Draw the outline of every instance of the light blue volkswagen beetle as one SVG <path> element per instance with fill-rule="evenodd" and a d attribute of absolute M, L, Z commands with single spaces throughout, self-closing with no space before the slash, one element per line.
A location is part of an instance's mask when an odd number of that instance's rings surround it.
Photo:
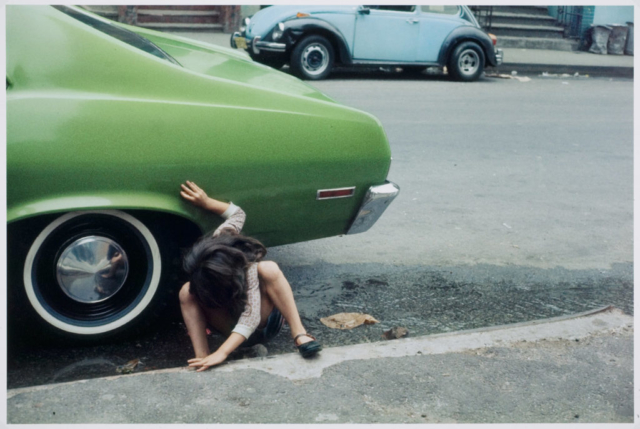
<path fill-rule="evenodd" d="M 254 60 L 278 68 L 288 63 L 293 73 L 304 79 L 322 79 L 327 77 L 336 63 L 351 66 L 366 65 L 396 65 L 408 69 L 421 69 L 432 66 L 447 67 L 450 76 L 455 79 L 465 81 L 477 80 L 486 66 L 496 66 L 502 63 L 503 54 L 501 49 L 495 49 L 496 37 L 483 31 L 467 6 L 394 5 L 390 6 L 272 6 L 261 10 L 250 18 L 246 18 L 240 30 L 231 36 L 231 47 L 245 49 Z"/>

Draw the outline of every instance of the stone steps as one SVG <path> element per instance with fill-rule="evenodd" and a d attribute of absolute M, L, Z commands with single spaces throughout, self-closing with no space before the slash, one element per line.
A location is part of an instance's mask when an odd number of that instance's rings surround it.
<path fill-rule="evenodd" d="M 537 15 L 548 16 L 548 6 L 494 6 L 493 9 L 494 13 L 497 12 L 515 13 L 522 14 Z"/>
<path fill-rule="evenodd" d="M 220 24 L 209 24 L 205 23 L 201 24 L 185 23 L 174 23 L 158 22 L 140 23 L 136 24 L 141 27 L 162 30 L 164 29 L 190 31 L 211 30 L 222 31 L 224 25 Z"/>
<path fill-rule="evenodd" d="M 225 6 L 177 6 L 161 5 L 155 6 L 141 5 L 137 7 L 135 15 L 135 25 L 146 28 L 161 30 L 198 31 L 215 31 L 217 32 L 225 30 L 225 17 L 228 18 L 228 10 L 225 16 L 225 11 L 231 7 Z M 118 6 L 102 6 L 88 5 L 82 7 L 92 12 L 112 20 L 118 20 Z"/>
<path fill-rule="evenodd" d="M 492 22 L 490 32 L 498 36 L 534 37 L 537 38 L 562 38 L 564 34 L 564 30 L 563 26 L 535 25 L 507 24 L 495 23 Z"/>
<path fill-rule="evenodd" d="M 137 25 L 150 28 L 169 28 L 200 29 L 212 29 L 223 28 L 219 23 L 220 12 L 213 10 L 186 10 L 166 9 L 158 7 L 157 9 L 138 9 L 137 18 Z M 170 25 L 159 25 L 161 24 L 172 24 Z"/>
<path fill-rule="evenodd" d="M 519 13 L 493 11 L 491 20 L 492 24 L 502 24 L 525 25 L 533 25 L 552 26 L 556 24 L 556 19 L 548 15 L 542 15 Z"/>
<path fill-rule="evenodd" d="M 543 38 L 504 36 L 498 36 L 496 46 L 502 48 L 540 49 L 563 51 L 574 51 L 578 50 L 579 42 L 575 40 L 567 39 Z"/>
<path fill-rule="evenodd" d="M 565 51 L 577 50 L 579 44 L 576 40 L 565 39 L 565 29 L 554 17 L 550 16 L 546 6 L 496 6 L 492 7 L 480 7 L 477 13 L 480 23 L 489 32 L 497 36 L 497 46 L 505 48 L 542 49 Z"/>

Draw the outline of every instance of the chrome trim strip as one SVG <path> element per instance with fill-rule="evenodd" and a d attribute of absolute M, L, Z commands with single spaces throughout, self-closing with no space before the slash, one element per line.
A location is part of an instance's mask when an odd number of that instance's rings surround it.
<path fill-rule="evenodd" d="M 426 67 L 435 66 L 441 66 L 436 62 L 408 62 L 404 63 L 393 61 L 375 61 L 357 60 L 353 60 L 352 63 L 354 65 L 392 65 L 401 67 L 404 66 L 422 66 Z"/>
<path fill-rule="evenodd" d="M 286 44 L 282 43 L 270 42 L 263 41 L 259 42 L 254 41 L 254 53 L 259 53 L 260 50 L 275 52 L 286 52 Z M 258 52 L 255 50 L 258 49 Z"/>
<path fill-rule="evenodd" d="M 355 186 L 351 187 L 337 188 L 318 190 L 316 196 L 316 200 L 324 200 L 333 199 L 344 198 L 353 197 L 355 194 Z M 349 195 L 330 197 L 325 197 L 321 198 L 320 195 L 321 192 L 325 192 L 330 191 L 328 192 L 338 191 L 342 191 L 344 190 L 350 190 L 354 191 Z"/>
<path fill-rule="evenodd" d="M 386 181 L 384 185 L 373 186 L 369 189 L 357 214 L 351 225 L 348 229 L 347 234 L 354 234 L 367 231 L 379 218 L 388 206 L 398 194 L 400 189 L 394 182 Z"/>

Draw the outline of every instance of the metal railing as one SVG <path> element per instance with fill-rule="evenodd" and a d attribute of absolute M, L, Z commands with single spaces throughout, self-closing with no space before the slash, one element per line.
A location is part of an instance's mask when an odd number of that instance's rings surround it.
<path fill-rule="evenodd" d="M 492 24 L 493 6 L 468 6 L 474 15 L 481 27 L 487 31 L 491 30 Z"/>
<path fill-rule="evenodd" d="M 583 18 L 583 6 L 558 6 L 558 22 L 565 28 L 564 37 L 567 38 L 581 38 L 582 32 L 581 30 Z"/>

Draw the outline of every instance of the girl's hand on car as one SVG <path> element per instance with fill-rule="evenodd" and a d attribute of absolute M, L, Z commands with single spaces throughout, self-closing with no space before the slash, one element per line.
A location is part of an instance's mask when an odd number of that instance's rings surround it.
<path fill-rule="evenodd" d="M 203 358 L 195 358 L 188 360 L 189 367 L 198 367 L 197 372 L 203 371 L 207 369 L 212 366 L 218 365 L 226 360 L 227 356 L 224 352 L 219 350 Z"/>
<path fill-rule="evenodd" d="M 181 184 L 182 191 L 180 193 L 182 197 L 190 202 L 195 205 L 206 209 L 209 199 L 205 191 L 200 188 L 194 183 L 190 181 L 186 181 L 186 184 Z"/>

